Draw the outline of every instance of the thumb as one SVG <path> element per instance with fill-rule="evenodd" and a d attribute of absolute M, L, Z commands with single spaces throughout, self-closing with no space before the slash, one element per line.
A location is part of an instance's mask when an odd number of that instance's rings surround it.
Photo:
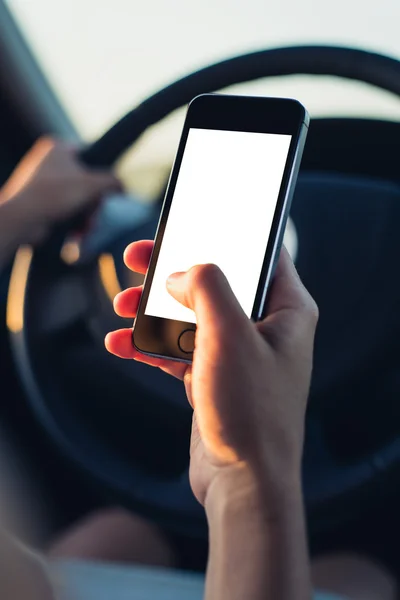
<path fill-rule="evenodd" d="M 220 269 L 214 264 L 197 265 L 186 272 L 172 274 L 167 281 L 167 288 L 170 294 L 178 301 L 195 312 L 198 325 L 201 327 L 210 324 L 214 327 L 232 327 L 232 323 L 237 326 L 240 322 L 247 322 L 248 320 L 237 300 L 226 278 Z"/>

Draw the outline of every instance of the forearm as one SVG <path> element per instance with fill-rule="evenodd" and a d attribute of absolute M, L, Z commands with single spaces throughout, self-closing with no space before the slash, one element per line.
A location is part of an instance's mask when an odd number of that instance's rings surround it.
<path fill-rule="evenodd" d="M 285 492 L 277 492 L 272 501 L 270 492 L 267 498 L 261 490 L 245 489 L 239 492 L 237 485 L 231 490 L 227 488 L 219 492 L 208 502 L 206 507 L 210 532 L 210 548 L 206 587 L 206 600 L 291 600 L 310 600 L 311 593 L 308 554 L 300 485 L 294 484 L 289 486 Z"/>
<path fill-rule="evenodd" d="M 32 243 L 39 238 L 41 234 L 32 217 L 29 199 L 25 199 L 22 195 L 8 199 L 2 195 L 0 189 L 0 270 L 4 267 L 21 244 Z"/>

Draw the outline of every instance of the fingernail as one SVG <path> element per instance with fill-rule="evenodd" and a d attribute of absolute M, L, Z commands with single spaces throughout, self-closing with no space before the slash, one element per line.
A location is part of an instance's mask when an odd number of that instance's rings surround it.
<path fill-rule="evenodd" d="M 167 286 L 173 286 L 181 279 L 184 274 L 185 276 L 185 272 L 175 272 L 168 277 L 167 282 Z"/>

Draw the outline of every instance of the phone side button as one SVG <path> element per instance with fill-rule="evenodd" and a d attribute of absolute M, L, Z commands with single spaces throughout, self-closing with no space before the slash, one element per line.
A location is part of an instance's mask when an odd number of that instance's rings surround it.
<path fill-rule="evenodd" d="M 193 353 L 195 344 L 195 330 L 191 329 L 187 329 L 182 332 L 179 336 L 178 341 L 178 346 L 181 351 L 185 353 L 189 354 Z"/>

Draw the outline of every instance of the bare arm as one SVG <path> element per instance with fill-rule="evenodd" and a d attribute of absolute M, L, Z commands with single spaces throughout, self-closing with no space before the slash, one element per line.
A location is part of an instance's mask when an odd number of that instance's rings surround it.
<path fill-rule="evenodd" d="M 48 232 L 52 225 L 78 211 L 89 203 L 100 199 L 102 195 L 120 188 L 120 184 L 112 174 L 106 171 L 88 169 L 79 163 L 73 151 L 65 144 L 44 138 L 37 142 L 23 159 L 0 191 L 0 269 L 6 264 L 20 244 L 33 244 L 41 240 Z"/>
<path fill-rule="evenodd" d="M 15 202 L 1 201 L 1 193 L 0 195 L 0 270 L 12 256 L 20 244 L 28 241 L 23 220 L 22 206 L 20 210 L 19 202 Z"/>
<path fill-rule="evenodd" d="M 275 498 L 271 497 L 271 488 L 266 494 L 257 486 L 243 480 L 248 478 L 245 473 L 241 482 L 235 477 L 217 490 L 212 490 L 207 499 L 206 506 L 210 537 L 210 549 L 206 583 L 206 600 L 241 600 L 247 598 L 254 600 L 309 600 L 311 596 L 310 575 L 303 509 L 300 484 L 295 482 L 288 485 L 286 490 L 276 491 Z"/>
<path fill-rule="evenodd" d="M 249 320 L 237 302 L 227 281 L 215 265 L 200 265 L 169 277 L 167 287 L 173 297 L 196 312 L 197 324 L 194 358 L 191 366 L 145 357 L 132 346 L 131 329 L 124 329 L 110 333 L 106 339 L 107 348 L 119 357 L 143 360 L 184 380 L 189 401 L 194 409 L 191 445 L 190 476 L 193 493 L 206 510 L 210 532 L 210 552 L 206 588 L 206 600 L 306 600 L 310 598 L 310 579 L 300 480 L 305 411 L 311 375 L 313 342 L 318 313 L 315 303 L 303 287 L 287 254 L 283 250 L 272 287 L 266 319 L 255 324 Z M 145 273 L 153 243 L 144 241 L 131 244 L 125 251 L 125 263 L 134 271 Z M 136 317 L 141 290 L 134 287 L 119 294 L 113 302 L 118 315 Z"/>

